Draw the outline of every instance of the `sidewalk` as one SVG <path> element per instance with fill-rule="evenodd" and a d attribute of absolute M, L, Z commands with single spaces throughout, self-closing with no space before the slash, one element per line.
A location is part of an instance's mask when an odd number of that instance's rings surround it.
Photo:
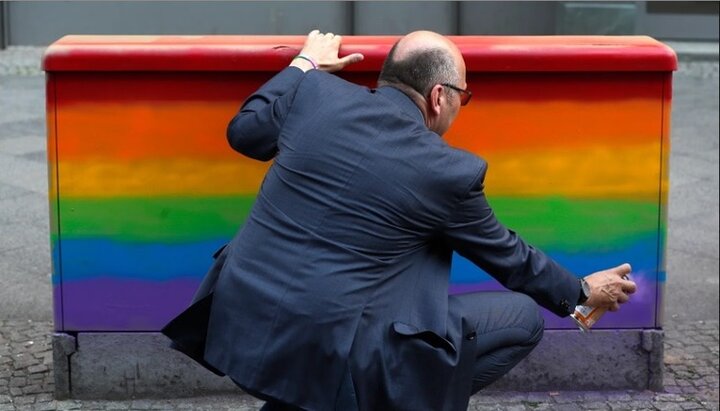
<path fill-rule="evenodd" d="M 469 410 L 718 410 L 719 367 L 718 328 L 718 72 L 717 43 L 713 59 L 686 59 L 678 46 L 681 64 L 674 78 L 667 259 L 668 276 L 665 288 L 665 392 L 485 392 L 472 398 Z M 15 47 L 0 52 L 0 285 L 0 410 L 84 410 L 145 409 L 256 410 L 263 404 L 246 395 L 121 401 L 57 401 L 53 399 L 52 355 L 50 344 L 52 310 L 48 238 L 47 179 L 45 160 L 44 79 L 38 65 L 43 49 Z"/>
<path fill-rule="evenodd" d="M 469 410 L 559 410 L 718 410 L 718 321 L 696 321 L 684 324 L 672 323 L 667 327 L 665 345 L 665 392 L 660 393 L 645 391 L 572 392 L 484 392 L 471 398 Z M 226 410 L 249 411 L 258 409 L 263 403 L 246 395 L 164 399 L 141 399 L 121 401 L 97 401 L 83 400 L 55 401 L 52 397 L 54 386 L 52 372 L 52 354 L 49 337 L 53 329 L 50 322 L 0 321 L 0 410 L 114 410 L 118 409 L 143 410 L 193 409 L 198 410 Z"/>

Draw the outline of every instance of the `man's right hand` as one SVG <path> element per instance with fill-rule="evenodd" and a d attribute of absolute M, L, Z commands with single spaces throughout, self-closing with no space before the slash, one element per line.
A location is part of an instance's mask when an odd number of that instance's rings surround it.
<path fill-rule="evenodd" d="M 317 69 L 329 72 L 334 72 L 342 69 L 348 65 L 363 60 L 364 56 L 359 53 L 354 53 L 341 58 L 338 57 L 339 50 L 341 43 L 341 36 L 330 33 L 320 33 L 318 29 L 309 33 L 302 50 L 299 54 L 311 59 L 313 63 L 307 61 L 299 58 L 294 59 L 290 66 L 295 66 L 305 71 L 312 68 L 312 64 L 317 65 Z"/>
<path fill-rule="evenodd" d="M 635 292 L 637 288 L 635 283 L 627 278 L 631 271 L 631 266 L 626 263 L 617 267 L 597 272 L 586 276 L 585 279 L 590 288 L 590 295 L 584 305 L 595 307 L 607 308 L 611 311 L 617 311 L 621 305 L 629 300 L 629 295 Z"/>

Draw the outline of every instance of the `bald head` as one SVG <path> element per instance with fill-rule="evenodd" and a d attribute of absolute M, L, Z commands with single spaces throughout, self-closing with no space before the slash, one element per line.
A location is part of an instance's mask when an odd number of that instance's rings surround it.
<path fill-rule="evenodd" d="M 455 44 L 444 36 L 430 31 L 416 31 L 405 36 L 395 43 L 384 63 L 378 81 L 378 85 L 396 85 L 407 86 L 416 91 L 423 96 L 427 96 L 430 89 L 436 84 L 448 83 L 453 84 L 459 84 L 464 81 L 465 69 L 461 53 Z"/>
<path fill-rule="evenodd" d="M 408 34 L 396 42 L 393 48 L 395 49 L 394 58 L 398 60 L 402 60 L 414 52 L 418 52 L 431 49 L 439 49 L 445 51 L 454 58 L 454 53 L 461 54 L 455 44 L 445 37 L 437 33 L 429 31 L 416 31 Z"/>

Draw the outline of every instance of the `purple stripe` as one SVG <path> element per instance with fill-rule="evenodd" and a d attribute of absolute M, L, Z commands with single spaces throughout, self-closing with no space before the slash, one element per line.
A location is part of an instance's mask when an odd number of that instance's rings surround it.
<path fill-rule="evenodd" d="M 593 328 L 597 329 L 620 328 L 656 328 L 656 291 L 658 283 L 638 274 L 632 279 L 637 283 L 638 292 L 631 296 L 630 301 L 622 306 L 620 311 L 606 313 Z M 483 291 L 507 291 L 503 286 L 494 281 L 482 282 L 484 283 L 450 284 L 450 294 L 460 294 Z M 573 329 L 577 328 L 571 318 L 561 318 L 542 308 L 546 329 Z"/>
<path fill-rule="evenodd" d="M 63 304 L 63 331 L 158 331 L 171 319 L 187 307 L 201 280 L 195 279 L 179 279 L 167 281 L 157 281 L 127 280 L 107 278 L 67 282 L 62 284 Z"/>
<path fill-rule="evenodd" d="M 53 312 L 54 327 L 56 331 L 61 331 L 64 329 L 63 324 L 62 307 L 63 309 L 62 298 L 62 289 L 61 285 L 53 285 L 53 303 L 54 307 Z"/>
<path fill-rule="evenodd" d="M 107 278 L 68 282 L 62 285 L 62 299 L 64 304 L 61 322 L 56 309 L 56 327 L 62 331 L 158 331 L 171 319 L 187 307 L 200 281 L 196 279 L 183 279 L 164 281 L 123 280 Z M 594 328 L 655 328 L 655 299 L 657 283 L 638 276 L 635 280 L 638 284 L 638 291 L 626 305 L 617 313 L 607 313 Z M 501 285 L 493 281 L 477 284 L 451 284 L 451 294 L 481 291 L 495 291 L 504 289 Z M 559 318 L 550 312 L 543 310 L 546 329 L 571 329 L 576 327 L 570 318 Z M 58 293 L 60 288 L 56 286 L 53 292 Z"/>

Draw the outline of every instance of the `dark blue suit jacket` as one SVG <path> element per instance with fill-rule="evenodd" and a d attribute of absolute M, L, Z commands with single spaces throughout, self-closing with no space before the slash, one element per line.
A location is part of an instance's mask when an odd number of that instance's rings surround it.
<path fill-rule="evenodd" d="M 474 325 L 464 321 L 463 309 L 447 297 L 452 250 L 474 262 L 510 289 L 521 291 L 560 316 L 568 315 L 580 292 L 575 277 L 499 223 L 483 195 L 483 182 L 488 166 L 479 156 L 453 148 L 425 126 L 420 110 L 406 95 L 391 86 L 371 90 L 314 69 L 306 73 L 289 66 L 250 96 L 228 127 L 229 144 L 242 154 L 262 161 L 273 160 L 248 219 L 225 249 L 221 250 L 195 298 L 193 305 L 163 330 L 185 352 L 217 372 L 225 374 L 252 393 L 314 410 L 458 410 L 467 408 L 473 366 L 474 340 L 463 337 L 472 334 Z"/>

